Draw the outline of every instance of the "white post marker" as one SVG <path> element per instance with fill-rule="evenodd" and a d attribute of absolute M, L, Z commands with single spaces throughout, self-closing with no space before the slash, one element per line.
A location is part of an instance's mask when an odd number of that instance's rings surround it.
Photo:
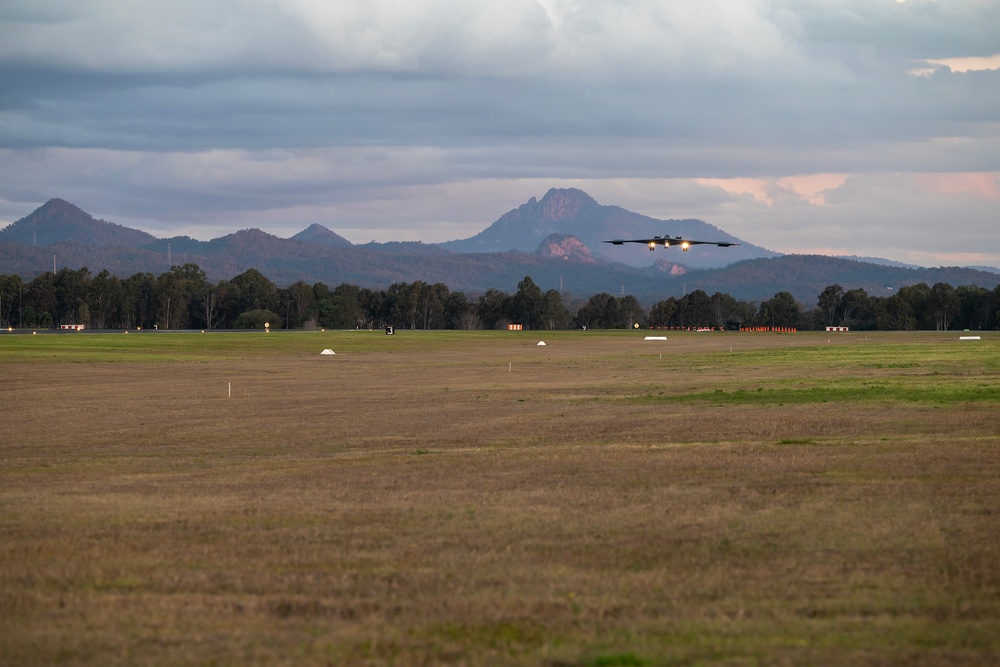
<path fill-rule="evenodd" d="M 231 381 L 228 386 L 228 397 L 231 398 Z"/>

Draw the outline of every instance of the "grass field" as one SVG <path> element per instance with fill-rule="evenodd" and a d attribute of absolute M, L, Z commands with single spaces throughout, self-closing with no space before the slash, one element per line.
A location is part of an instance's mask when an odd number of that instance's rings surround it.
<path fill-rule="evenodd" d="M 643 341 L 644 332 L 348 332 L 0 335 L 0 665 L 536 665 L 548 667 L 687 665 L 990 665 L 1000 663 L 1000 333 L 960 342 L 958 333 L 862 334 L 668 334 L 668 341 Z"/>

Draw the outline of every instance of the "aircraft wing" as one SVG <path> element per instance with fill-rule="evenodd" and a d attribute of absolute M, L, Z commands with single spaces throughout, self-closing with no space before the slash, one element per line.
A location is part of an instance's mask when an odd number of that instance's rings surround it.
<path fill-rule="evenodd" d="M 728 247 L 738 245 L 738 243 L 728 242 L 705 241 L 686 239 L 679 237 L 674 237 L 669 236 L 658 236 L 648 239 L 616 239 L 603 242 L 615 245 L 622 245 L 626 243 L 638 243 L 647 245 L 650 251 L 654 250 L 657 245 L 661 245 L 665 247 L 674 246 L 680 246 L 683 251 L 687 251 L 690 246 L 703 244 L 714 245 L 721 247 Z"/>

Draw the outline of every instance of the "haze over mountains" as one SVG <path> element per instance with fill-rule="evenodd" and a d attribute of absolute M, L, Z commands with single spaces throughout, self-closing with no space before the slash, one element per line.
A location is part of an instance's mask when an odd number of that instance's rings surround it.
<path fill-rule="evenodd" d="M 1000 281 L 1000 274 L 966 268 L 909 268 L 826 256 L 782 255 L 737 238 L 701 220 L 657 220 L 614 206 L 603 206 L 578 189 L 552 189 L 540 200 L 533 199 L 501 216 L 497 221 L 471 238 L 432 245 L 412 242 L 355 244 L 317 223 L 286 240 L 256 229 L 247 229 L 205 242 L 183 236 L 164 239 L 93 217 L 72 204 L 56 198 L 0 231 L 0 274 L 18 274 L 27 280 L 54 267 L 105 269 L 123 278 L 143 271 L 158 274 L 185 263 L 198 264 L 212 281 L 228 279 L 253 267 L 281 286 L 301 281 L 383 288 L 394 282 L 442 282 L 452 289 L 474 294 L 493 288 L 511 292 L 527 274 L 544 290 L 559 289 L 583 298 L 600 292 L 633 294 L 646 304 L 699 289 L 725 292 L 739 299 L 762 300 L 784 290 L 810 305 L 827 285 L 838 283 L 846 289 L 863 288 L 870 294 L 881 295 L 908 284 L 941 282 L 994 288 Z M 661 248 L 652 254 L 641 244 L 614 246 L 602 242 L 613 238 L 640 238 L 665 234 L 703 240 L 740 243 L 734 247 L 694 246 L 687 252 Z"/>

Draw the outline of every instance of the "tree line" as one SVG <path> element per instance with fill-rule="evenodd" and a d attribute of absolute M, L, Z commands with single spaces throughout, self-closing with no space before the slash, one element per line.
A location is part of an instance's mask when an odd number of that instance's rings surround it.
<path fill-rule="evenodd" d="M 822 329 L 826 326 L 847 326 L 856 330 L 991 330 L 1000 327 L 1000 285 L 992 290 L 981 287 L 919 284 L 903 287 L 890 296 L 870 296 L 862 289 L 845 290 L 838 284 L 827 286 L 818 297 L 817 307 L 806 309 L 788 292 L 781 291 L 763 302 L 742 301 L 720 292 L 710 295 L 701 290 L 659 301 L 645 310 L 634 296 L 600 293 L 583 300 L 553 289 L 544 291 L 527 275 L 511 294 L 493 288 L 472 297 L 439 283 L 395 283 L 380 291 L 344 283 L 334 288 L 318 282 L 311 285 L 300 281 L 281 289 L 255 269 L 216 283 L 209 282 L 201 267 L 185 263 L 157 276 L 143 272 L 121 279 L 105 270 L 95 275 L 88 268 L 42 273 L 26 284 L 18 275 L 0 275 L 0 327 L 52 328 L 64 324 L 81 324 L 92 329 L 254 329 L 270 322 L 271 328 L 382 328 L 390 325 L 402 329 L 498 329 L 514 322 L 532 330 L 584 328 L 709 327 L 735 329 L 750 326 L 795 327 L 801 330 Z"/>

